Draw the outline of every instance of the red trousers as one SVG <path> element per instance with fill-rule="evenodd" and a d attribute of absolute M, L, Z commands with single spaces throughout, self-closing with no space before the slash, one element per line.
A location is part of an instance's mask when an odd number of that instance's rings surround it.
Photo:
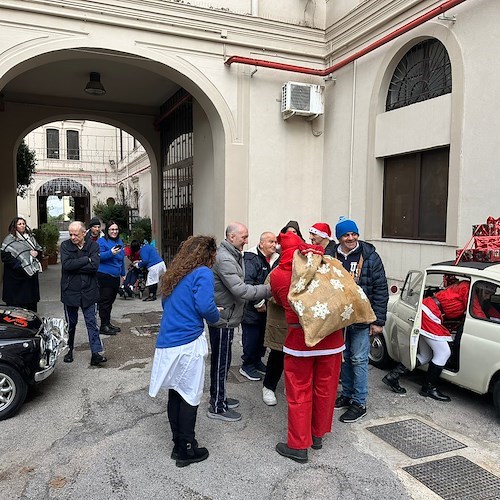
<path fill-rule="evenodd" d="M 285 354 L 284 366 L 286 394 L 288 406 L 288 433 L 287 446 L 294 449 L 306 449 L 312 445 L 312 436 L 321 437 L 331 431 L 333 415 L 342 358 L 342 353 L 332 355 L 304 357 L 297 357 Z"/>

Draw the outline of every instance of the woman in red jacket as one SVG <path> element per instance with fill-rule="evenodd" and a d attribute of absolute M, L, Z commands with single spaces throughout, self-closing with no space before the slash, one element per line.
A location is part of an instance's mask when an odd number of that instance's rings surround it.
<path fill-rule="evenodd" d="M 288 327 L 288 332 L 283 349 L 285 356 L 284 362 L 285 384 L 288 407 L 288 432 L 287 443 L 278 443 L 275 450 L 281 455 L 301 463 L 307 462 L 307 448 L 320 449 L 322 445 L 322 437 L 331 430 L 333 414 L 342 358 L 341 353 L 345 349 L 342 331 L 333 332 L 313 347 L 306 347 L 304 333 L 297 315 L 289 304 L 287 298 L 291 282 L 293 255 L 297 249 L 305 254 L 311 252 L 323 254 L 324 250 L 319 246 L 305 244 L 301 238 L 292 233 L 281 234 L 277 237 L 283 251 L 279 265 L 270 274 L 271 289 L 276 303 L 284 308 Z"/>

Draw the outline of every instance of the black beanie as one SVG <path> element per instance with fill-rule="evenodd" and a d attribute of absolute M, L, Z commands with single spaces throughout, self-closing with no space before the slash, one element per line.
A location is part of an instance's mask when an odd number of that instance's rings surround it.
<path fill-rule="evenodd" d="M 101 226 L 101 221 L 96 217 L 95 217 L 91 219 L 89 223 L 88 228 L 91 228 L 93 226 L 97 226 L 95 225 Z"/>

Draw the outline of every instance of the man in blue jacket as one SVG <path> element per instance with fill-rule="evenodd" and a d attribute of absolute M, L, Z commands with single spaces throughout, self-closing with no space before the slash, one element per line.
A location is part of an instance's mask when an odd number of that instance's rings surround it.
<path fill-rule="evenodd" d="M 85 239 L 85 227 L 82 222 L 76 221 L 70 224 L 68 229 L 70 239 L 62 242 L 60 249 L 62 271 L 61 280 L 61 300 L 64 305 L 65 317 L 68 324 L 69 334 L 69 350 L 63 361 L 67 363 L 73 362 L 73 352 L 76 327 L 78 320 L 78 311 L 81 306 L 88 333 L 89 343 L 92 352 L 91 359 L 91 365 L 98 365 L 108 360 L 101 353 L 103 347 L 99 335 L 96 317 L 96 306 L 99 299 L 99 290 L 96 276 L 100 261 L 99 246 L 92 238 Z"/>
<path fill-rule="evenodd" d="M 346 412 L 340 416 L 340 421 L 352 424 L 366 415 L 366 403 L 368 392 L 368 367 L 370 344 L 370 335 L 381 333 L 386 319 L 388 296 L 388 286 L 383 264 L 373 245 L 364 241 L 359 240 L 359 231 L 356 223 L 352 220 L 341 217 L 337 223 L 335 231 L 339 244 L 335 247 L 333 256 L 342 262 L 343 266 L 352 276 L 365 293 L 377 318 L 373 324 L 355 324 L 348 327 L 345 333 L 345 343 L 344 360 L 341 371 L 342 391 L 335 404 L 336 409 L 348 408 Z"/>

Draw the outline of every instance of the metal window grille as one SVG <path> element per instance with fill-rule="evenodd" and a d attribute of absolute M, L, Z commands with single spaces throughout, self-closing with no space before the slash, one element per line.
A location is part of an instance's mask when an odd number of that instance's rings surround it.
<path fill-rule="evenodd" d="M 386 105 L 386 111 L 392 110 L 437 97 L 452 92 L 452 70 L 450 60 L 445 47 L 438 39 L 428 39 L 413 46 L 400 61 L 396 68 L 389 86 Z"/>
<path fill-rule="evenodd" d="M 66 134 L 67 142 L 67 160 L 79 160 L 80 158 L 79 135 L 79 131 L 67 130 Z"/>
<path fill-rule="evenodd" d="M 59 159 L 59 129 L 47 129 L 46 132 L 47 156 L 47 158 L 52 159 Z"/>
<path fill-rule="evenodd" d="M 193 132 L 192 101 L 188 99 L 178 106 L 161 125 L 162 190 L 162 216 L 163 246 L 162 251 L 164 260 L 168 263 L 173 259 L 181 242 L 191 235 L 193 230 Z M 162 106 L 162 113 L 178 104 L 188 93 L 182 88 Z"/>

